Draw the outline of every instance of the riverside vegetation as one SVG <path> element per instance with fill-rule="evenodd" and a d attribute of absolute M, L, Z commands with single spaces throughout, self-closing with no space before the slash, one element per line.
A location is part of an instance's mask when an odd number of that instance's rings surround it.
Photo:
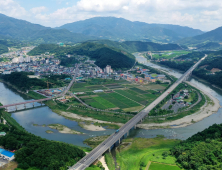
<path fill-rule="evenodd" d="M 47 140 L 29 133 L 24 130 L 9 114 L 2 109 L 0 109 L 0 115 L 7 121 L 7 125 L 0 124 L 0 130 L 7 132 L 6 136 L 0 138 L 0 145 L 7 149 L 12 150 L 16 150 L 15 155 L 15 160 L 18 164 L 18 168 L 25 169 L 33 168 L 46 170 L 53 169 L 67 169 L 67 166 L 70 166 L 74 164 L 85 155 L 85 152 L 77 147 L 66 143 Z"/>

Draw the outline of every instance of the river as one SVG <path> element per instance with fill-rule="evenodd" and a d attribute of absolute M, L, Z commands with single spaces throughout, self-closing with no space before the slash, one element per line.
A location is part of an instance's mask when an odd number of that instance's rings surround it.
<path fill-rule="evenodd" d="M 36 108 L 20 111 L 14 111 L 15 107 L 10 109 L 12 116 L 15 120 L 29 132 L 36 135 L 50 140 L 61 141 L 72 144 L 80 146 L 88 146 L 82 143 L 84 140 L 90 137 L 110 134 L 114 132 L 114 130 L 107 129 L 106 131 L 99 131 L 95 132 L 86 130 L 78 126 L 77 122 L 69 120 L 55 113 L 50 109 L 46 106 L 42 106 L 36 102 L 35 106 L 40 106 Z M 201 121 L 189 126 L 180 128 L 172 129 L 158 129 L 150 130 L 138 129 L 133 132 L 135 137 L 152 138 L 158 135 L 163 135 L 168 138 L 186 139 L 196 133 L 203 130 L 211 125 L 215 123 L 222 123 L 222 109 L 219 109 L 218 112 L 206 118 Z M 18 93 L 6 85 L 0 82 L 0 101 L 3 105 L 8 104 L 26 101 L 33 99 L 28 98 L 24 95 Z M 37 126 L 33 126 L 33 124 L 46 125 L 53 123 L 58 123 L 66 126 L 74 130 L 86 133 L 82 135 L 66 134 L 60 133 L 56 130 L 45 127 Z M 191 82 L 199 87 L 204 90 L 210 93 L 219 100 L 222 106 L 222 91 L 213 87 L 209 84 L 205 84 L 197 80 L 192 78 Z M 176 77 L 180 77 L 182 74 L 172 69 L 165 68 L 151 63 L 147 62 L 145 58 L 141 57 L 137 52 L 135 55 L 138 61 L 150 66 L 166 71 L 170 74 Z M 45 130 L 51 130 L 55 133 L 50 134 L 46 133 Z M 32 104 L 26 106 L 32 108 Z M 17 109 L 22 109 L 23 107 L 22 105 Z"/>
<path fill-rule="evenodd" d="M 173 129 L 161 129 L 147 130 L 141 129 L 137 130 L 136 137 L 142 137 L 149 138 L 153 137 L 157 135 L 163 135 L 168 138 L 186 139 L 195 134 L 203 130 L 216 123 L 217 124 L 221 124 L 222 122 L 222 108 L 220 108 L 217 113 L 213 114 L 210 116 L 206 118 L 201 121 L 186 127 L 179 128 Z M 200 81 L 194 78 L 191 78 L 191 82 L 203 90 L 209 93 L 220 101 L 220 105 L 222 105 L 222 91 L 218 89 L 207 83 L 200 82 Z M 174 76 L 178 78 L 182 76 L 182 73 L 179 72 L 175 70 L 167 68 L 147 62 L 147 60 L 143 57 L 139 55 L 141 53 L 136 53 L 134 54 L 136 57 L 138 62 L 145 64 L 145 65 L 165 71 L 169 74 Z"/>

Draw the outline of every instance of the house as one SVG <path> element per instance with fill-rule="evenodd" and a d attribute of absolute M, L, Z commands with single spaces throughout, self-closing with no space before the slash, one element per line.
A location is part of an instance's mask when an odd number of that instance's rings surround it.
<path fill-rule="evenodd" d="M 10 152 L 5 150 L 6 149 L 1 149 L 0 147 L 0 156 L 10 161 L 12 161 L 14 158 L 15 153 Z"/>

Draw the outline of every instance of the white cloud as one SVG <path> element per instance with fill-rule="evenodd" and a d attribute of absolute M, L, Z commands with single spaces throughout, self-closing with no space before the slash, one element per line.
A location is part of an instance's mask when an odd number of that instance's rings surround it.
<path fill-rule="evenodd" d="M 80 0 L 73 6 L 69 6 L 58 9 L 50 13 L 42 13 L 46 12 L 47 8 L 43 6 L 30 9 L 31 13 L 29 14 L 25 11 L 26 10 L 13 0 L 0 0 L 0 12 L 10 16 L 23 18 L 24 19 L 28 18 L 29 21 L 33 21 L 43 25 L 53 27 L 63 25 L 63 24 L 98 16 L 109 16 L 120 17 L 128 19 L 132 21 L 140 21 L 150 23 L 154 23 L 175 24 L 197 28 L 204 30 L 210 30 L 215 28 L 221 26 L 222 14 L 222 4 L 220 0 L 168 0 L 170 1 L 162 0 Z M 55 3 L 60 4 L 64 3 L 66 5 L 70 4 L 72 0 L 54 0 Z M 50 7 L 49 8 L 47 12 L 49 11 Z"/>
<path fill-rule="evenodd" d="M 27 14 L 26 10 L 17 3 L 15 1 L 11 0 L 0 0 L 0 13 L 4 14 L 8 16 L 20 18 L 23 16 L 25 16 Z"/>
<path fill-rule="evenodd" d="M 100 12 L 115 11 L 119 10 L 125 6 L 126 5 L 127 5 L 129 0 L 110 0 L 112 1 L 108 0 L 107 1 L 103 0 L 79 0 L 81 1 L 77 2 L 77 8 L 84 11 L 93 11 Z"/>
<path fill-rule="evenodd" d="M 39 6 L 41 7 L 36 7 L 29 10 L 34 14 L 37 14 L 47 11 L 47 8 L 44 6 Z"/>

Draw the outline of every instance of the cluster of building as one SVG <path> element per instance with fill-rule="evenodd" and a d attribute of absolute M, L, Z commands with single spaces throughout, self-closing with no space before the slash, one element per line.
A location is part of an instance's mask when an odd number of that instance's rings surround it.
<path fill-rule="evenodd" d="M 137 68 L 132 71 L 136 71 L 137 75 L 136 77 L 134 74 L 126 73 L 128 74 L 123 74 L 119 75 L 122 76 L 120 77 L 128 81 L 132 81 L 138 83 L 147 83 L 151 82 L 154 83 L 158 80 L 164 83 L 166 82 L 171 83 L 171 81 L 169 80 L 167 80 L 166 76 L 161 74 L 160 75 L 156 74 L 150 74 L 148 69 Z M 140 75 L 142 76 L 137 76 Z"/>
<path fill-rule="evenodd" d="M 193 103 L 188 102 L 184 102 L 184 99 L 187 95 L 189 98 L 189 90 L 185 89 L 186 90 L 183 90 L 179 92 L 173 96 L 173 101 L 178 103 L 187 105 L 191 105 Z"/>
<path fill-rule="evenodd" d="M 57 96 L 63 92 L 64 90 L 64 88 L 58 88 L 56 89 L 49 89 L 35 90 L 35 92 L 40 94 L 46 97 L 52 97 Z"/>

